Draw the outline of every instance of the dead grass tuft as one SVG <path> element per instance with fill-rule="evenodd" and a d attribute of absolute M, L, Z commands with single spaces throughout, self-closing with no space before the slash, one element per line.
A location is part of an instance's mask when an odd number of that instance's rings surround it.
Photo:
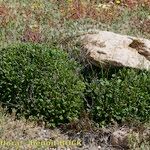
<path fill-rule="evenodd" d="M 66 6 L 62 5 L 60 8 L 61 13 L 63 18 L 66 18 L 68 20 L 73 20 L 89 18 L 100 21 L 101 22 L 106 23 L 111 22 L 115 19 L 120 16 L 121 11 L 120 7 L 116 6 L 113 4 L 112 3 L 110 4 L 104 3 L 106 4 L 99 4 L 84 2 L 80 0 L 73 0 L 73 1 L 65 5 Z"/>
<path fill-rule="evenodd" d="M 40 28 L 37 24 L 35 27 L 35 25 L 30 27 L 28 25 L 24 31 L 23 32 L 23 36 L 22 34 L 21 41 L 24 42 L 28 42 L 39 43 L 44 42 L 44 37 L 41 32 L 40 29 Z"/>
<path fill-rule="evenodd" d="M 135 17 L 131 19 L 133 20 L 130 22 L 130 26 L 133 28 L 137 28 L 137 30 L 138 30 L 144 34 L 150 34 L 150 19 L 144 19 L 139 17 Z"/>

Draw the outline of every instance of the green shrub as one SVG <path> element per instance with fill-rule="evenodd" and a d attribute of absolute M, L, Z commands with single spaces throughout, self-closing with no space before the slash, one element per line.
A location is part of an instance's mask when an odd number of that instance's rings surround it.
<path fill-rule="evenodd" d="M 99 123 L 102 124 L 106 124 L 112 122 L 110 121 L 125 122 L 130 120 L 139 121 L 146 121 L 150 120 L 150 72 L 140 71 L 129 69 L 123 69 L 122 71 L 121 69 L 118 73 L 112 74 L 111 80 L 110 78 L 93 79 L 88 85 L 86 96 L 88 100 L 91 104 L 91 112 L 94 120 Z"/>
<path fill-rule="evenodd" d="M 10 46 L 6 48 L 0 49 L 0 92 L 0 100 L 4 107 L 5 105 L 11 111 L 13 107 L 17 110 L 17 114 L 20 114 L 28 117 L 32 116 L 33 118 L 38 119 L 46 120 L 52 125 L 57 125 L 61 123 L 65 123 L 78 117 L 83 104 L 82 95 L 83 97 L 84 84 L 81 80 L 77 71 L 79 65 L 73 60 L 69 60 L 67 54 L 60 50 L 53 48 L 49 48 L 44 45 L 37 45 L 27 43 L 29 44 L 21 44 Z"/>

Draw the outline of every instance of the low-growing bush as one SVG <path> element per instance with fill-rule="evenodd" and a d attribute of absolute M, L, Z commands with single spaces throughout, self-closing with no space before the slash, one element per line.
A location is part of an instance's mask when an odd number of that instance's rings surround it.
<path fill-rule="evenodd" d="M 111 78 L 104 78 L 94 79 L 88 84 L 86 97 L 89 102 L 91 106 L 91 113 L 95 121 L 100 124 L 108 124 L 112 121 L 122 122 L 126 122 L 131 120 L 134 121 L 140 121 L 142 122 L 150 120 L 150 72 L 133 70 L 131 69 L 120 69 L 117 73 L 113 74 Z"/>
<path fill-rule="evenodd" d="M 5 48 L 0 48 L 0 94 L 0 102 L 11 111 L 12 109 L 16 109 L 16 113 L 20 116 L 20 114 L 29 117 L 40 120 L 49 122 L 53 126 L 68 122 L 79 117 L 83 104 L 83 99 L 82 99 L 84 88 L 85 86 L 80 77 L 77 70 L 78 70 L 79 66 L 73 59 L 68 59 L 67 55 L 64 51 L 55 49 L 56 48 L 50 48 L 44 45 L 27 43 L 25 44 L 12 45 Z"/>

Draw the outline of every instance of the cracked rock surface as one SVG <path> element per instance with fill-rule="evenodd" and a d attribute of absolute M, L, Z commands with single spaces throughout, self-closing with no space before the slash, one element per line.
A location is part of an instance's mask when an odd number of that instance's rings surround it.
<path fill-rule="evenodd" d="M 101 65 L 105 66 L 124 67 L 136 68 L 139 69 L 150 70 L 150 40 L 147 39 L 134 37 L 126 35 L 122 35 L 111 32 L 105 31 L 99 31 L 95 34 L 88 34 L 81 37 L 82 42 L 83 46 L 83 51 L 84 57 L 90 61 L 93 64 L 97 66 Z"/>

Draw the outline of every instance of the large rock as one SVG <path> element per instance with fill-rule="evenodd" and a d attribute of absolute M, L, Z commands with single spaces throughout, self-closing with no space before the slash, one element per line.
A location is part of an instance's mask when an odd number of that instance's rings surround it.
<path fill-rule="evenodd" d="M 88 34 L 81 37 L 81 39 L 83 43 L 83 47 L 85 51 L 84 56 L 92 63 L 96 65 L 113 66 L 121 66 L 134 68 L 150 70 L 150 40 L 145 39 L 141 38 L 138 38 L 130 36 L 117 34 L 112 32 L 104 31 L 98 31 L 98 33 L 96 34 Z"/>

